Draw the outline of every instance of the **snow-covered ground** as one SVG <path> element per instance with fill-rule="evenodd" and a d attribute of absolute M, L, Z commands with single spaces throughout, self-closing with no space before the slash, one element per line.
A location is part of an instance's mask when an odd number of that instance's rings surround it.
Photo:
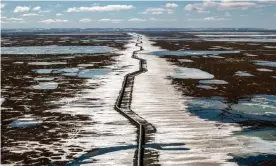
<path fill-rule="evenodd" d="M 276 143 L 263 140 L 257 137 L 250 137 L 243 135 L 233 135 L 233 132 L 242 130 L 239 126 L 228 123 L 222 123 L 201 119 L 188 111 L 187 105 L 191 98 L 184 96 L 174 88 L 167 76 L 174 72 L 177 67 L 170 64 L 164 59 L 150 54 L 150 52 L 161 50 L 157 47 L 154 47 L 147 37 L 143 35 L 143 43 L 139 45 L 145 50 L 138 53 L 138 56 L 147 60 L 147 65 L 148 71 L 140 75 L 136 76 L 134 86 L 132 105 L 132 110 L 156 127 L 157 132 L 151 135 L 151 140 L 146 144 L 168 144 L 168 146 L 163 146 L 163 149 L 151 147 L 147 148 L 144 161 L 151 163 L 165 165 L 189 165 L 236 165 L 236 163 L 227 161 L 232 158 L 229 153 L 236 155 L 242 155 L 266 153 L 274 154 L 276 150 Z"/>

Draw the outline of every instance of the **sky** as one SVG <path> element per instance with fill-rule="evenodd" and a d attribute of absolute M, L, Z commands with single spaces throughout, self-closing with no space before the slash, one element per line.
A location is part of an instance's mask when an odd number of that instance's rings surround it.
<path fill-rule="evenodd" d="M 201 1 L 1 1 L 1 28 L 257 28 L 276 29 L 276 1 L 261 0 L 257 1 L 239 1 L 223 0 L 219 1 L 207 0 Z"/>

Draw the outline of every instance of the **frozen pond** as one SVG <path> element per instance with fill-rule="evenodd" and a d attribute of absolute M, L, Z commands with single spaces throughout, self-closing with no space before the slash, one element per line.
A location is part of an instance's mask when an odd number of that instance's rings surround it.
<path fill-rule="evenodd" d="M 51 81 L 55 79 L 52 77 L 47 77 L 49 78 L 45 77 L 37 77 L 39 78 L 34 78 L 35 81 Z"/>
<path fill-rule="evenodd" d="M 258 116 L 264 116 L 264 117 L 270 114 L 274 115 L 269 118 L 268 116 L 268 118 L 276 122 L 276 96 L 272 95 L 256 95 L 258 96 L 253 96 L 251 99 L 247 100 L 240 100 L 240 102 L 231 106 L 232 109 L 237 111 L 241 113 L 248 114 L 254 114 Z M 267 119 L 266 117 L 265 119 Z"/>
<path fill-rule="evenodd" d="M 218 80 L 212 79 L 214 80 L 200 80 L 199 83 L 204 84 L 228 84 L 226 81 L 222 80 Z"/>
<path fill-rule="evenodd" d="M 87 69 L 80 71 L 78 75 L 79 78 L 92 78 L 102 75 L 104 75 L 110 72 L 112 70 L 108 69 Z"/>
<path fill-rule="evenodd" d="M 252 77 L 253 75 L 245 71 L 238 71 L 234 74 L 237 76 L 246 77 Z"/>
<path fill-rule="evenodd" d="M 276 46 L 264 46 L 265 48 L 276 49 Z"/>
<path fill-rule="evenodd" d="M 29 62 L 28 65 L 43 65 L 41 66 L 46 65 L 58 65 L 67 64 L 67 62 Z"/>
<path fill-rule="evenodd" d="M 11 123 L 9 125 L 10 127 L 21 128 L 27 128 L 36 126 L 41 124 L 42 122 L 42 120 L 37 119 L 33 117 L 26 117 L 22 118 L 15 120 Z"/>
<path fill-rule="evenodd" d="M 256 70 L 264 72 L 270 72 L 274 71 L 269 69 L 263 68 L 260 68 L 256 69 Z"/>
<path fill-rule="evenodd" d="M 205 51 L 189 50 L 185 51 L 185 50 L 183 51 L 160 51 L 152 52 L 153 55 L 162 56 L 170 55 L 179 56 L 190 56 L 199 55 L 197 56 L 211 55 L 228 54 L 236 54 L 241 52 L 239 51 Z"/>
<path fill-rule="evenodd" d="M 191 62 L 195 62 L 189 59 L 178 59 L 178 61 L 183 63 L 186 62 L 190 63 Z"/>
<path fill-rule="evenodd" d="M 211 74 L 207 72 L 203 71 L 199 69 L 193 68 L 188 68 L 180 67 L 182 68 L 178 68 L 174 69 L 174 73 L 169 76 L 173 78 L 184 79 L 210 79 L 214 78 L 214 75 Z"/>
<path fill-rule="evenodd" d="M 205 41 L 216 41 L 231 42 L 272 42 L 272 43 L 276 42 L 276 39 L 266 38 L 204 38 Z"/>
<path fill-rule="evenodd" d="M 14 47 L 2 47 L 1 50 L 1 54 L 71 54 L 82 53 L 86 54 L 101 53 L 107 53 L 112 51 L 113 50 L 111 47 L 103 46 L 58 46 L 55 45 L 51 46 L 34 46 Z"/>
<path fill-rule="evenodd" d="M 204 119 L 215 121 L 235 123 L 239 123 L 245 121 L 257 121 L 261 120 L 265 124 L 265 121 L 270 122 L 276 122 L 276 97 L 273 95 L 258 95 L 250 97 L 244 99 L 240 99 L 238 103 L 234 104 L 232 103 L 228 103 L 222 98 L 195 98 L 189 101 L 188 107 L 191 112 Z M 270 125 L 268 123 L 265 125 Z"/>
<path fill-rule="evenodd" d="M 36 89 L 56 89 L 58 87 L 58 83 L 54 82 L 40 82 L 38 85 L 34 85 L 33 88 Z"/>
<path fill-rule="evenodd" d="M 198 85 L 195 87 L 199 88 L 204 89 L 215 89 L 217 88 L 207 85 Z"/>
<path fill-rule="evenodd" d="M 276 67 L 276 62 L 270 61 L 266 61 L 258 60 L 253 62 L 257 65 L 263 66 Z"/>

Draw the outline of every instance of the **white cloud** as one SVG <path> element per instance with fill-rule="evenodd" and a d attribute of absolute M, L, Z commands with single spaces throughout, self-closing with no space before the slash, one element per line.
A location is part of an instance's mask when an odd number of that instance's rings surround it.
<path fill-rule="evenodd" d="M 6 18 L 7 21 L 23 21 L 25 19 L 21 18 Z"/>
<path fill-rule="evenodd" d="M 204 19 L 204 20 L 209 21 L 222 21 L 227 20 L 225 18 L 221 18 L 211 17 L 207 17 L 205 18 Z"/>
<path fill-rule="evenodd" d="M 68 22 L 68 20 L 56 19 L 48 19 L 39 21 L 40 22 L 48 24 L 55 23 L 64 23 Z"/>
<path fill-rule="evenodd" d="M 106 22 L 119 23 L 123 21 L 124 20 L 118 19 L 109 19 L 105 18 L 107 19 L 101 19 L 97 21 L 102 22 Z"/>
<path fill-rule="evenodd" d="M 108 5 L 104 6 L 100 6 L 84 7 L 75 7 L 69 8 L 68 7 L 67 12 L 98 12 L 113 11 L 130 10 L 136 8 L 132 5 Z"/>
<path fill-rule="evenodd" d="M 1 24 L 5 24 L 16 23 L 16 24 L 19 23 L 27 23 L 24 21 L 9 21 L 11 22 L 3 21 L 1 19 Z"/>
<path fill-rule="evenodd" d="M 224 1 L 226 2 L 221 2 L 218 7 L 219 10 L 231 10 L 240 9 L 245 10 L 249 8 L 256 7 L 261 7 L 261 5 L 256 4 L 258 3 L 250 2 L 238 2 Z"/>
<path fill-rule="evenodd" d="M 229 19 L 224 18 L 212 17 L 204 17 L 206 18 L 194 19 L 188 19 L 188 21 L 222 21 L 231 20 Z"/>
<path fill-rule="evenodd" d="M 65 14 L 60 13 L 56 13 L 56 16 L 61 16 Z"/>
<path fill-rule="evenodd" d="M 165 6 L 167 8 L 175 8 L 179 6 L 175 3 L 166 3 Z"/>
<path fill-rule="evenodd" d="M 148 8 L 143 12 L 141 13 L 144 14 L 150 14 L 157 15 L 166 13 L 171 14 L 173 13 L 173 10 L 169 9 L 161 8 Z"/>
<path fill-rule="evenodd" d="M 16 6 L 15 10 L 14 8 L 14 13 L 27 12 L 30 10 L 30 7 L 24 6 Z"/>
<path fill-rule="evenodd" d="M 148 21 L 146 19 L 136 18 L 131 18 L 133 19 L 129 19 L 128 21 L 133 22 L 141 22 Z"/>
<path fill-rule="evenodd" d="M 33 11 L 37 11 L 41 10 L 41 7 L 39 6 L 37 6 L 32 9 Z"/>
<path fill-rule="evenodd" d="M 7 4 L 1 3 L 1 9 L 5 7 L 6 5 Z"/>
<path fill-rule="evenodd" d="M 253 2 L 244 1 L 240 1 L 222 0 L 221 2 L 217 1 L 219 2 L 209 0 L 205 0 L 201 3 L 197 3 L 189 4 L 184 7 L 184 10 L 189 11 L 195 11 L 200 12 L 207 11 L 207 9 L 211 8 L 215 8 L 218 10 L 245 10 L 251 8 L 264 7 L 264 5 L 261 5 L 257 3 Z"/>
<path fill-rule="evenodd" d="M 39 16 L 39 14 L 35 13 L 29 13 L 21 15 L 25 17 L 32 16 Z"/>
<path fill-rule="evenodd" d="M 195 11 L 199 13 L 204 13 L 209 12 L 205 10 L 204 7 L 203 7 L 199 4 L 189 4 L 185 6 L 184 9 L 184 10 L 189 11 Z"/>
<path fill-rule="evenodd" d="M 79 22 L 84 23 L 88 23 L 92 21 L 91 19 L 87 18 L 82 18 L 84 19 L 80 19 Z"/>

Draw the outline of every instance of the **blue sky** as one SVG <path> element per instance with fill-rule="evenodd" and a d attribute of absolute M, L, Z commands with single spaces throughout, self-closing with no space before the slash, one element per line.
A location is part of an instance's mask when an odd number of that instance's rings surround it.
<path fill-rule="evenodd" d="M 243 27 L 254 28 L 263 28 L 276 29 L 276 1 L 268 1 L 264 0 L 254 1 L 233 1 L 227 0 L 217 1 L 206 0 L 202 1 L 144 1 L 137 1 L 133 2 L 129 1 L 50 1 L 1 1 L 1 24 L 2 28 L 145 28 L 164 27 L 187 28 L 239 28 Z"/>

